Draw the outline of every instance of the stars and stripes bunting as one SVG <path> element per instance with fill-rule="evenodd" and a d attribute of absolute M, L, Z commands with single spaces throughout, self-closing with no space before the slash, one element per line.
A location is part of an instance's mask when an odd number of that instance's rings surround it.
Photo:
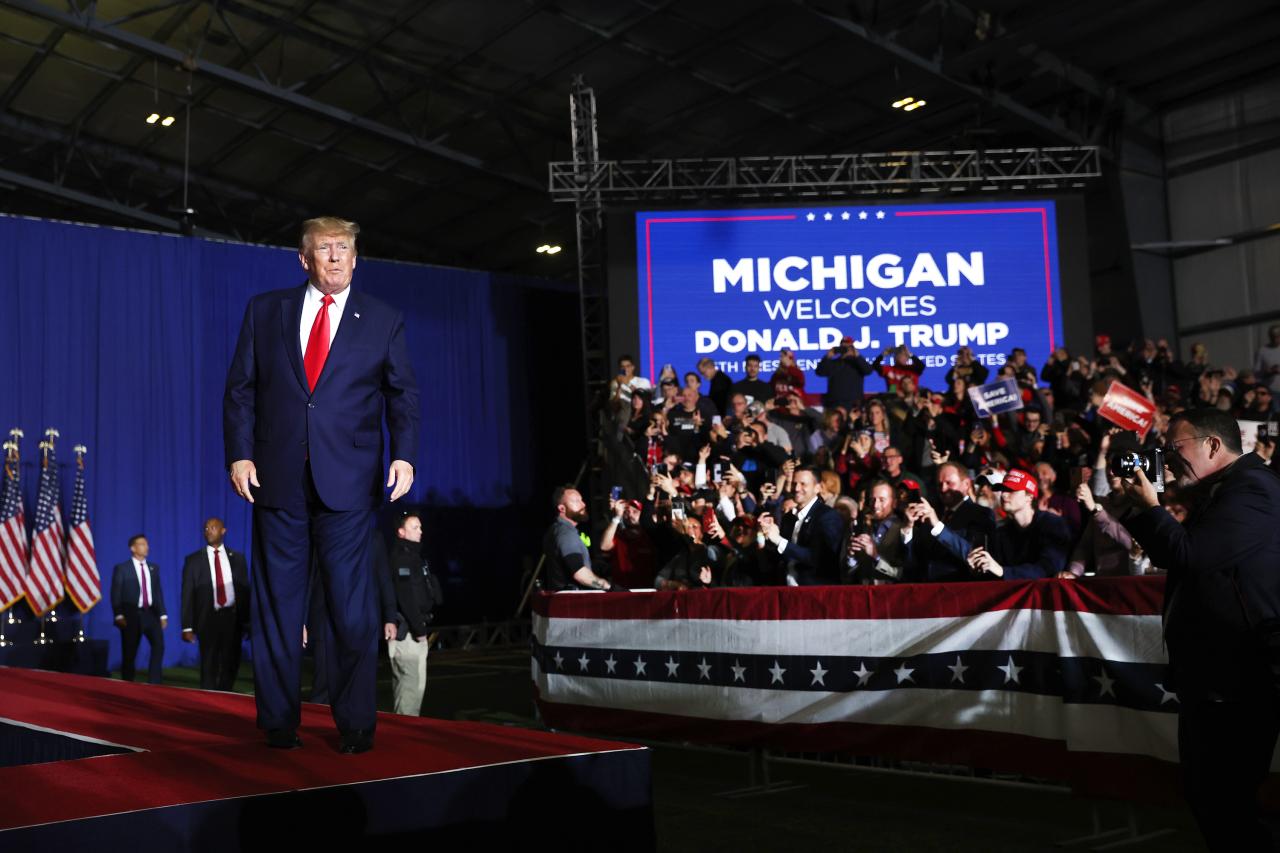
<path fill-rule="evenodd" d="M 11 432 L 11 439 L 4 443 L 3 481 L 0 485 L 0 611 L 6 610 L 22 598 L 25 592 L 25 578 L 28 555 L 20 476 L 20 452 L 19 443 L 22 433 L 16 429 Z"/>
<path fill-rule="evenodd" d="M 84 457 L 87 448 L 78 444 L 75 448 L 77 470 L 68 522 L 65 574 L 67 593 L 80 612 L 86 612 L 101 599 L 101 581 L 95 558 L 94 543 L 88 515 L 85 480 Z"/>
<path fill-rule="evenodd" d="M 1076 782 L 1112 762 L 1151 763 L 1172 769 L 1177 756 L 1177 691 L 1169 682 L 1161 628 L 1162 578 L 1111 579 L 849 587 L 719 589 L 669 593 L 597 593 L 542 595 L 535 602 L 532 672 L 540 713 L 552 727 L 609 734 L 800 751 L 844 752 L 1009 770 Z"/>
<path fill-rule="evenodd" d="M 41 443 L 42 457 L 42 468 L 37 491 L 36 510 L 31 541 L 30 564 L 26 578 L 25 591 L 29 605 L 36 616 L 42 616 L 58 605 L 65 595 L 63 572 L 63 530 L 59 504 L 59 486 L 54 445 L 56 431 L 50 430 L 48 440 Z"/>

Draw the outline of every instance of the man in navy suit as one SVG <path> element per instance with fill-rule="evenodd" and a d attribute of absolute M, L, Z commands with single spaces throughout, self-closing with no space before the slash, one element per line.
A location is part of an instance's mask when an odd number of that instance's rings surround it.
<path fill-rule="evenodd" d="M 787 585 L 824 585 L 840 583 L 839 555 L 844 531 L 843 522 L 839 513 L 824 503 L 818 494 L 819 474 L 815 468 L 803 467 L 795 471 L 793 485 L 796 511 L 785 515 L 780 524 L 769 514 L 760 515 L 760 528 L 780 558 Z"/>
<path fill-rule="evenodd" d="M 167 626 L 167 616 L 158 567 L 148 562 L 149 544 L 144 534 L 137 534 L 129 539 L 131 559 L 114 565 L 111 588 L 111 601 L 115 624 L 121 631 L 122 649 L 121 678 L 132 682 L 135 678 L 136 657 L 143 635 L 147 638 L 150 648 L 148 682 L 154 684 L 161 684 L 164 647 L 163 632 Z"/>
<path fill-rule="evenodd" d="M 308 284 L 255 296 L 248 305 L 227 380 L 224 402 L 225 457 L 235 492 L 254 504 L 251 634 L 258 721 L 271 747 L 296 748 L 299 741 L 301 644 L 311 558 L 315 555 L 334 642 L 326 677 L 343 753 L 361 753 L 372 747 L 375 718 L 375 677 L 380 625 L 369 548 L 373 511 L 382 501 L 383 416 L 390 436 L 390 467 L 385 480 L 392 502 L 406 493 L 413 483 L 419 424 L 417 387 L 409 361 L 402 313 L 352 288 L 358 225 L 326 216 L 303 223 L 299 256 Z"/>

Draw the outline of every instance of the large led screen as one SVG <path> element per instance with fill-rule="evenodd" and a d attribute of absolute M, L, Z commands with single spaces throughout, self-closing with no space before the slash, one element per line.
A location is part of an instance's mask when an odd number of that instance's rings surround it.
<path fill-rule="evenodd" d="M 767 375 L 782 348 L 792 348 L 808 378 L 807 391 L 824 391 L 825 381 L 812 372 L 825 353 L 847 335 L 869 360 L 887 347 L 905 344 L 927 364 L 923 384 L 938 389 L 958 347 L 968 344 L 980 360 L 994 368 L 1004 363 L 1011 348 L 1022 347 L 1033 365 L 1044 364 L 1054 347 L 1063 346 L 1055 202 L 1021 199 L 1013 202 L 902 205 L 866 204 L 738 210 L 641 211 L 635 214 L 639 326 L 639 370 L 652 377 L 668 362 L 682 374 L 710 356 L 729 376 L 741 376 L 746 355 L 760 354 Z"/>

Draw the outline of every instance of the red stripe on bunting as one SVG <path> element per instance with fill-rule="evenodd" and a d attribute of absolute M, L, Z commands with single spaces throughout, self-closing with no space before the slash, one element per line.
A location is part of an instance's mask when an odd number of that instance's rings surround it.
<path fill-rule="evenodd" d="M 1116 615 L 1159 615 L 1162 611 L 1164 580 L 1163 576 L 1050 580 L 868 586 L 784 587 L 694 590 L 677 592 L 540 594 L 533 602 L 533 611 L 542 617 L 584 619 L 721 619 L 743 621 L 771 621 L 784 620 L 934 618 L 968 616 L 981 612 L 1015 609 L 1081 612 Z"/>

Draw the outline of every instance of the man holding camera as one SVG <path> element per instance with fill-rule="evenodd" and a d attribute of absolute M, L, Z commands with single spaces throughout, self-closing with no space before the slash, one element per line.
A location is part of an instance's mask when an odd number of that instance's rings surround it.
<path fill-rule="evenodd" d="M 1280 727 L 1277 676 L 1280 672 L 1280 478 L 1254 454 L 1242 455 L 1239 427 L 1229 414 L 1213 409 L 1191 409 L 1176 416 L 1170 424 L 1165 461 L 1182 498 L 1192 509 L 1184 525 L 1177 522 L 1159 503 L 1158 491 L 1140 467 L 1122 486 L 1131 506 L 1122 521 L 1156 565 L 1168 570 L 1164 610 L 1164 633 L 1170 661 L 1169 688 L 1176 691 L 1179 704 L 1179 751 L 1188 802 L 1212 851 L 1272 850 L 1272 841 L 1258 816 L 1257 792 L 1268 774 Z"/>
<path fill-rule="evenodd" d="M 828 389 L 823 398 L 823 405 L 829 409 L 837 407 L 848 409 L 861 404 L 864 394 L 864 379 L 874 371 L 871 365 L 857 350 L 851 337 L 846 336 L 841 341 L 839 346 L 832 348 L 816 367 L 816 375 L 828 378 Z"/>

